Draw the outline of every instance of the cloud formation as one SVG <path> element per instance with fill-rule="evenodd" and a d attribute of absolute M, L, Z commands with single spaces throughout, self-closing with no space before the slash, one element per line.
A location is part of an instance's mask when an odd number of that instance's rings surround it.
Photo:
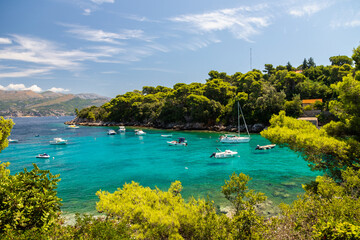
<path fill-rule="evenodd" d="M 92 11 L 91 9 L 87 8 L 85 9 L 84 10 L 83 15 L 90 15 Z"/>
<path fill-rule="evenodd" d="M 271 18 L 269 14 L 265 14 L 263 10 L 267 8 L 266 4 L 249 7 L 243 7 L 227 9 L 223 9 L 215 11 L 205 13 L 201 14 L 195 14 L 183 15 L 176 17 L 170 19 L 171 21 L 181 23 L 187 23 L 191 30 L 195 32 L 208 33 L 218 31 L 222 31 L 226 30 L 231 32 L 236 38 L 245 40 L 251 42 L 250 37 L 254 35 L 259 34 L 261 29 L 266 27 L 270 25 L 270 18 Z"/>
<path fill-rule="evenodd" d="M 0 90 L 9 91 L 19 91 L 30 90 L 39 93 L 39 92 L 43 92 L 44 90 L 38 86 L 34 84 L 29 87 L 27 87 L 23 84 L 14 84 L 12 83 L 7 86 L 6 87 L 1 85 L 0 86 Z M 68 89 L 53 87 L 45 91 L 60 92 L 69 92 L 70 90 Z"/>
<path fill-rule="evenodd" d="M 0 60 L 8 60 L 38 64 L 43 66 L 47 66 L 47 69 L 58 69 L 73 70 L 78 69 L 83 61 L 97 61 L 103 58 L 110 57 L 116 50 L 114 49 L 105 51 L 101 50 L 91 49 L 89 51 L 79 50 L 65 50 L 61 49 L 54 43 L 46 40 L 18 35 L 13 35 L 13 44 L 4 48 L 0 49 Z M 45 71 L 44 69 L 40 71 Z"/>
<path fill-rule="evenodd" d="M 67 92 L 71 90 L 67 89 L 54 87 L 51 88 L 47 90 L 49 91 L 56 92 Z"/>
<path fill-rule="evenodd" d="M 297 17 L 310 16 L 324 9 L 328 8 L 331 4 L 331 2 L 327 1 L 322 1 L 318 2 L 311 2 L 300 5 L 294 6 L 289 8 L 288 13 L 293 16 Z"/>
<path fill-rule="evenodd" d="M 13 42 L 8 38 L 0 38 L 0 44 L 10 44 Z"/>
<path fill-rule="evenodd" d="M 99 4 L 108 3 L 113 3 L 116 1 L 114 0 L 91 0 L 91 2 L 95 3 L 101 5 Z"/>
<path fill-rule="evenodd" d="M 13 78 L 24 77 L 28 77 L 36 75 L 41 75 L 49 73 L 52 70 L 49 68 L 44 68 L 42 69 L 28 69 L 15 71 L 7 72 L 1 72 L 0 74 L 0 78 Z"/>
<path fill-rule="evenodd" d="M 123 40 L 135 39 L 139 40 L 150 41 L 152 38 L 145 35 L 143 31 L 139 29 L 125 29 L 117 33 L 113 32 L 107 32 L 100 29 L 93 29 L 86 26 L 77 25 L 69 24 L 61 24 L 61 25 L 69 28 L 67 32 L 80 39 L 95 42 L 99 42 L 117 44 L 124 44 Z"/>
<path fill-rule="evenodd" d="M 27 87 L 23 84 L 10 84 L 6 87 L 5 87 L 1 85 L 0 86 L 0 90 L 12 91 L 16 91 L 29 90 L 36 92 L 41 92 L 42 90 L 41 88 L 36 85 L 33 85 L 29 87 Z"/>

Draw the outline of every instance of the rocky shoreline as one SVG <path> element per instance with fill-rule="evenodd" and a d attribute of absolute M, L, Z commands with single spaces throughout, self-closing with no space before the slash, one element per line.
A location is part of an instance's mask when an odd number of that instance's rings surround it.
<path fill-rule="evenodd" d="M 149 123 L 145 124 L 137 122 L 125 122 L 121 123 L 115 122 L 91 121 L 84 119 L 76 118 L 64 123 L 69 125 L 74 124 L 82 126 L 119 126 L 123 125 L 124 126 L 140 127 L 153 128 L 161 129 L 184 130 L 200 130 L 204 131 L 227 132 L 237 132 L 237 126 L 233 125 L 225 126 L 221 125 L 217 125 L 209 126 L 202 123 L 185 123 L 187 124 L 179 123 L 171 123 L 167 124 L 161 123 Z M 267 127 L 263 124 L 257 123 L 258 124 L 248 125 L 248 129 L 250 133 L 259 133 Z M 241 132 L 246 132 L 245 126 L 241 126 Z"/>

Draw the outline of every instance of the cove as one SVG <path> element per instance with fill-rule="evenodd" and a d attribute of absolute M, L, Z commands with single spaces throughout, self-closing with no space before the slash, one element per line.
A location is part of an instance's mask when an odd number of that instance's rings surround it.
<path fill-rule="evenodd" d="M 223 206 L 228 204 L 227 200 L 221 195 L 221 187 L 233 172 L 238 173 L 242 172 L 253 177 L 248 187 L 263 192 L 275 205 L 282 202 L 289 203 L 296 199 L 297 194 L 304 193 L 300 185 L 315 179 L 317 173 L 311 171 L 304 160 L 288 148 L 282 148 L 276 147 L 269 151 L 255 151 L 256 146 L 270 144 L 268 140 L 257 134 L 251 134 L 251 142 L 233 145 L 217 142 L 222 133 L 193 131 L 176 131 L 153 129 L 143 129 L 147 134 L 143 136 L 134 135 L 135 128 L 127 128 L 126 134 L 107 135 L 107 130 L 112 129 L 117 130 L 117 127 L 81 127 L 77 129 L 68 129 L 63 123 L 72 119 L 72 117 L 41 117 L 39 118 L 14 118 L 15 124 L 11 134 L 11 138 L 19 139 L 18 143 L 10 144 L 0 155 L 0 162 L 11 162 L 10 168 L 12 175 L 24 169 L 32 170 L 32 163 L 36 163 L 41 169 L 49 169 L 52 174 L 60 174 L 61 180 L 58 185 L 58 196 L 63 199 L 62 211 L 69 213 L 96 213 L 95 204 L 98 199 L 95 193 L 100 189 L 112 192 L 126 183 L 133 181 L 152 188 L 156 186 L 162 190 L 167 190 L 173 181 L 180 180 L 183 186 L 182 196 L 186 199 L 192 196 L 196 198 L 208 198 L 214 201 L 216 205 Z M 224 159 L 215 159 L 209 157 L 217 148 L 224 150 L 228 149 L 239 152 L 239 157 Z M 170 146 L 165 142 L 179 137 L 185 137 L 188 143 L 188 147 Z M 49 141 L 56 137 L 60 137 L 68 140 L 68 145 L 62 146 L 50 145 Z M 46 153 L 50 155 L 50 159 L 38 159 L 34 157 L 40 153 Z M 162 138 L 161 134 L 173 134 L 172 138 Z"/>

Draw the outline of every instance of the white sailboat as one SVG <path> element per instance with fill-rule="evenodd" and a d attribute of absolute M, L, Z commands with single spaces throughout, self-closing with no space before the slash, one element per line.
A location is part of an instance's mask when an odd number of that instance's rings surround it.
<path fill-rule="evenodd" d="M 223 143 L 246 143 L 250 141 L 250 136 L 246 123 L 241 107 L 238 101 L 238 135 L 233 135 L 228 134 L 220 137 L 220 142 Z M 239 110 L 240 110 L 244 123 L 247 133 L 248 136 L 240 136 L 240 121 Z"/>

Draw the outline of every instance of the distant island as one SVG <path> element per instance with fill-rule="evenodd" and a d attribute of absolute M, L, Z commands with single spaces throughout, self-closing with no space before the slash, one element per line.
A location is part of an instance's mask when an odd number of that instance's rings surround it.
<path fill-rule="evenodd" d="M 47 116 L 60 116 L 75 115 L 75 109 L 82 109 L 91 106 L 100 106 L 110 100 L 110 98 L 100 96 L 96 94 L 89 93 L 81 94 L 66 94 L 47 91 L 39 93 L 30 90 L 18 91 L 8 91 L 0 90 L 0 115 L 6 117 Z"/>

